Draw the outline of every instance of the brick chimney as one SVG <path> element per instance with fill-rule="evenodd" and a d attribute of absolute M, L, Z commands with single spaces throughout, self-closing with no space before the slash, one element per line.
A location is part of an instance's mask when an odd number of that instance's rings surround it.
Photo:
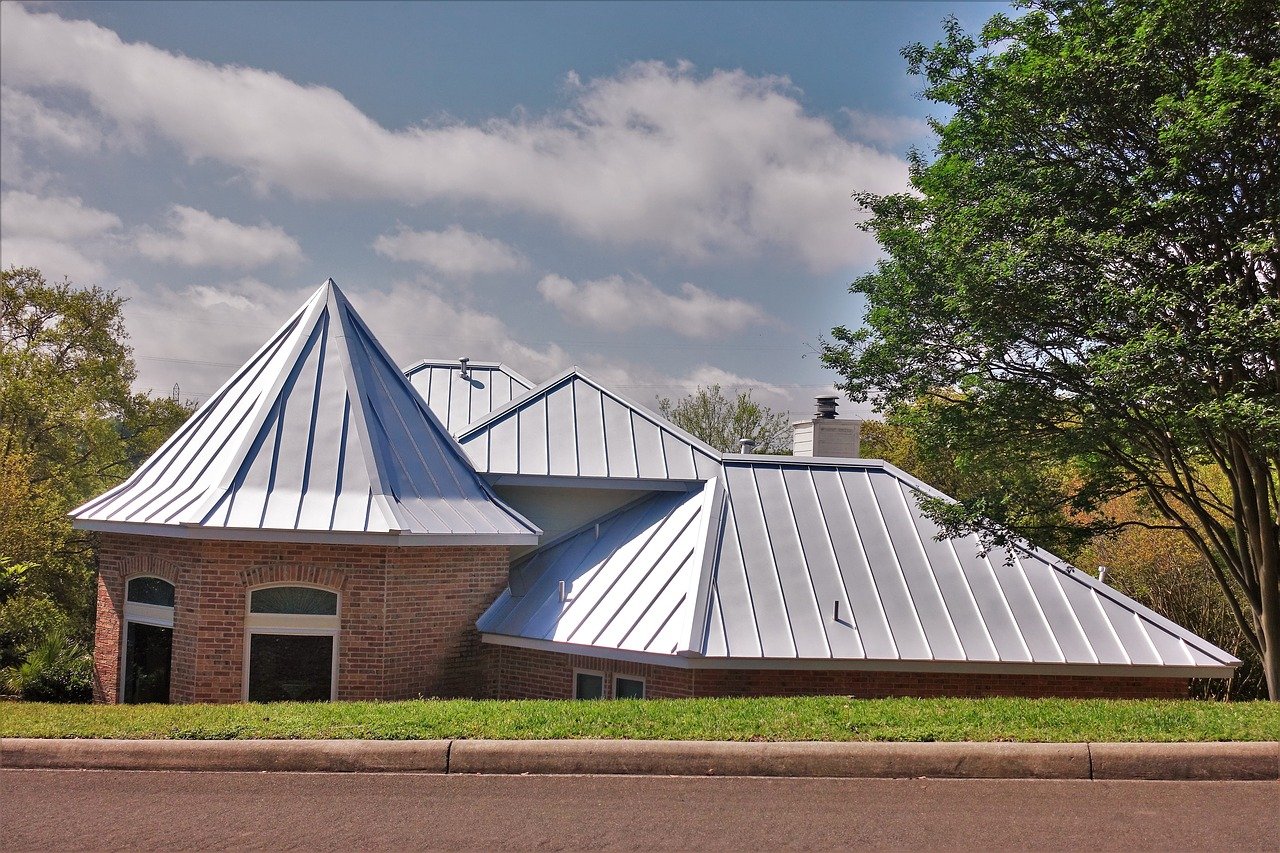
<path fill-rule="evenodd" d="M 793 454 L 797 456 L 847 458 L 858 458 L 860 450 L 860 421 L 851 419 L 837 419 L 837 396 L 820 396 L 815 399 L 816 409 L 812 419 L 793 422 Z"/>

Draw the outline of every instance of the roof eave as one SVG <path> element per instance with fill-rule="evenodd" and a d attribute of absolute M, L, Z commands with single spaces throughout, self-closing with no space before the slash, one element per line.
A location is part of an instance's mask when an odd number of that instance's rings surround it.
<path fill-rule="evenodd" d="M 379 545 L 402 547 L 416 547 L 464 545 L 537 545 L 541 534 L 534 532 L 493 533 L 430 533 L 244 528 L 109 521 L 75 518 L 72 522 L 73 528 L 87 531 L 152 536 L 171 538 L 312 544 Z"/>

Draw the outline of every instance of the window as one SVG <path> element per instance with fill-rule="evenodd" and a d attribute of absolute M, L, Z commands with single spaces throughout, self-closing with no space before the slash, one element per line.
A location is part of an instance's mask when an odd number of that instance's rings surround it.
<path fill-rule="evenodd" d="M 632 676 L 615 676 L 614 685 L 614 699 L 645 699 L 645 682 L 643 678 Z"/>
<path fill-rule="evenodd" d="M 246 641 L 244 699 L 256 702 L 289 701 L 322 701 L 332 699 L 336 693 L 337 647 L 339 628 L 339 598 L 337 592 L 309 586 L 271 586 L 250 590 L 246 623 Z"/>
<path fill-rule="evenodd" d="M 127 581 L 124 611 L 124 643 L 121 671 L 121 700 L 126 703 L 165 703 L 169 702 L 175 591 L 174 584 L 158 577 L 140 576 Z"/>
<path fill-rule="evenodd" d="M 602 699 L 604 692 L 604 675 L 601 673 L 575 670 L 574 677 L 574 699 Z"/>

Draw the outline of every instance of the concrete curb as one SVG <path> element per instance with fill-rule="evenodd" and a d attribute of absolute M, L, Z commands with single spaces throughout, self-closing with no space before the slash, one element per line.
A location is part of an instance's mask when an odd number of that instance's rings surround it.
<path fill-rule="evenodd" d="M 881 778 L 1129 779 L 1148 780 L 1280 780 L 1280 742 L 1241 743 L 1110 744 L 801 742 L 769 743 L 595 740 L 521 741 L 452 740 L 422 741 L 367 741 L 351 740 L 239 741 L 37 739 L 0 739 L 0 768 L 228 771 L 390 772 L 473 774 L 595 774 Z"/>

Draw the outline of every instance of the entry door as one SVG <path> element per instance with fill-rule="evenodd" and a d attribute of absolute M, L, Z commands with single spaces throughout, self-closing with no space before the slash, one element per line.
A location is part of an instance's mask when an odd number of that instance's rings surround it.
<path fill-rule="evenodd" d="M 122 674 L 122 700 L 126 703 L 169 703 L 175 590 L 173 584 L 159 577 L 141 576 L 129 580 L 124 610 L 125 634 Z"/>
<path fill-rule="evenodd" d="M 126 634 L 126 670 L 124 682 L 124 703 L 169 703 L 173 628 L 129 621 Z"/>

